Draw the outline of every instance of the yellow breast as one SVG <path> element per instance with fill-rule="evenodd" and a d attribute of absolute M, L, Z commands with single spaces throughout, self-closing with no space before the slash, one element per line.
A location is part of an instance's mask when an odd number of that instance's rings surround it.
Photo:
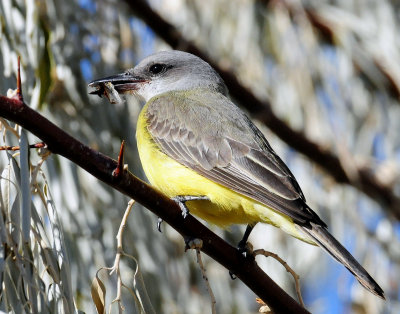
<path fill-rule="evenodd" d="M 180 195 L 207 196 L 210 200 L 192 201 L 187 202 L 187 206 L 191 213 L 209 222 L 217 225 L 221 227 L 226 227 L 233 224 L 253 224 L 257 222 L 265 222 L 281 228 L 285 231 L 297 238 L 310 242 L 304 235 L 297 230 L 290 218 L 277 212 L 254 200 L 233 191 L 200 175 L 195 171 L 184 166 L 163 153 L 153 139 L 147 128 L 147 119 L 146 115 L 147 105 L 145 105 L 142 110 L 138 119 L 136 135 L 139 154 L 144 171 L 150 183 L 168 197 L 172 197 Z"/>

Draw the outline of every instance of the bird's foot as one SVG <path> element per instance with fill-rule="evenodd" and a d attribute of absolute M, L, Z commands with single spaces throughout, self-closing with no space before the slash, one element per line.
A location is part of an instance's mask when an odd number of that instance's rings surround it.
<path fill-rule="evenodd" d="M 248 237 L 251 231 L 252 227 L 246 229 L 245 237 L 244 235 L 243 239 L 238 243 L 237 250 L 244 258 L 253 259 L 254 261 L 253 246 L 250 242 L 247 242 Z M 232 280 L 235 280 L 237 277 L 230 269 L 229 274 Z"/>
<path fill-rule="evenodd" d="M 241 254 L 246 258 L 250 258 L 254 259 L 253 250 L 253 246 L 250 242 L 240 243 L 243 241 L 239 242 L 239 243 L 237 248 L 240 254 Z"/>
<path fill-rule="evenodd" d="M 243 239 L 238 243 L 237 248 L 238 250 L 242 255 L 245 251 L 246 253 L 247 238 L 246 240 Z"/>
<path fill-rule="evenodd" d="M 190 214 L 189 210 L 186 205 L 187 200 L 188 201 L 203 200 L 208 200 L 210 199 L 206 196 L 198 196 L 184 195 L 180 195 L 172 198 L 179 206 L 182 212 L 183 219 L 184 218 L 185 218 Z"/>
<path fill-rule="evenodd" d="M 247 242 L 250 234 L 255 225 L 247 225 L 246 230 L 243 236 L 243 237 L 238 244 L 237 248 L 240 253 L 245 257 L 248 258 L 252 256 L 253 256 L 253 248 L 251 244 L 252 243 Z"/>
<path fill-rule="evenodd" d="M 206 196 L 199 196 L 183 195 L 179 195 L 172 198 L 172 200 L 176 202 L 179 206 L 182 212 L 183 219 L 184 218 L 186 218 L 190 213 L 189 209 L 187 208 L 186 203 L 187 201 L 204 200 L 208 200 L 210 199 Z M 163 232 L 161 231 L 161 227 L 163 220 L 164 219 L 158 218 L 157 223 L 157 229 L 159 232 Z"/>
<path fill-rule="evenodd" d="M 161 228 L 161 224 L 162 226 L 163 219 L 159 217 L 157 221 L 157 230 L 161 233 L 162 233 Z"/>
<path fill-rule="evenodd" d="M 239 242 L 237 249 L 240 254 L 245 258 L 248 259 L 253 259 L 254 261 L 253 247 L 251 243 L 242 240 L 242 241 Z M 232 280 L 235 280 L 237 277 L 230 269 L 229 274 Z"/>

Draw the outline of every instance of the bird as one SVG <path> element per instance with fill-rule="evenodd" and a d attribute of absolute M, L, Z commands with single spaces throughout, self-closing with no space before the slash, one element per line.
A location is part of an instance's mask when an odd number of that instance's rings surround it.
<path fill-rule="evenodd" d="M 329 232 L 326 223 L 307 205 L 305 197 L 296 179 L 288 167 L 275 152 L 263 134 L 243 111 L 229 98 L 228 89 L 219 74 L 205 61 L 190 53 L 174 50 L 168 50 L 155 53 L 145 58 L 134 67 L 122 73 L 99 79 L 89 83 L 89 87 L 96 89 L 90 93 L 101 95 L 109 91 L 109 95 L 132 94 L 145 102 L 137 121 L 136 138 L 140 159 L 145 173 L 151 185 L 180 204 L 184 216 L 190 213 L 208 222 L 224 228 L 234 224 L 244 224 L 248 226 L 238 247 L 244 247 L 253 227 L 258 223 L 267 223 L 279 228 L 296 238 L 308 243 L 319 246 L 329 253 L 335 260 L 344 265 L 367 290 L 384 299 L 384 291 L 359 263 Z"/>

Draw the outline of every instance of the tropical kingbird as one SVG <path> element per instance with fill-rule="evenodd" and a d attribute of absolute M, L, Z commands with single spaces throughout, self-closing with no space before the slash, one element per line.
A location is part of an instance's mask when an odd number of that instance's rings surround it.
<path fill-rule="evenodd" d="M 247 116 L 228 98 L 228 90 L 221 77 L 208 63 L 191 54 L 179 51 L 163 51 L 147 57 L 135 67 L 123 73 L 91 82 L 89 86 L 98 89 L 91 93 L 103 95 L 105 85 L 114 93 L 132 93 L 144 99 L 146 103 L 138 118 L 136 134 L 138 148 L 142 165 L 150 183 L 168 196 L 180 202 L 181 206 L 202 219 L 222 227 L 226 227 L 233 224 L 248 224 L 242 244 L 245 244 L 253 226 L 259 222 L 268 223 L 280 228 L 296 238 L 323 248 L 348 269 L 364 287 L 374 294 L 384 298 L 384 292 L 369 274 L 356 260 L 328 231 L 326 225 L 308 205 L 300 187 L 290 170 L 271 147 L 266 138 Z"/>

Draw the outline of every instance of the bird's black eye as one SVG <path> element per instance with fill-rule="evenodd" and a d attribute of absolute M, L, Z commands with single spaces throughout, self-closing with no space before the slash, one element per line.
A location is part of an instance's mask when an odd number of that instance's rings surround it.
<path fill-rule="evenodd" d="M 153 74 L 158 74 L 162 72 L 165 68 L 165 65 L 161 64 L 157 64 L 159 63 L 155 64 L 154 63 L 151 67 L 150 65 L 149 71 Z"/>

